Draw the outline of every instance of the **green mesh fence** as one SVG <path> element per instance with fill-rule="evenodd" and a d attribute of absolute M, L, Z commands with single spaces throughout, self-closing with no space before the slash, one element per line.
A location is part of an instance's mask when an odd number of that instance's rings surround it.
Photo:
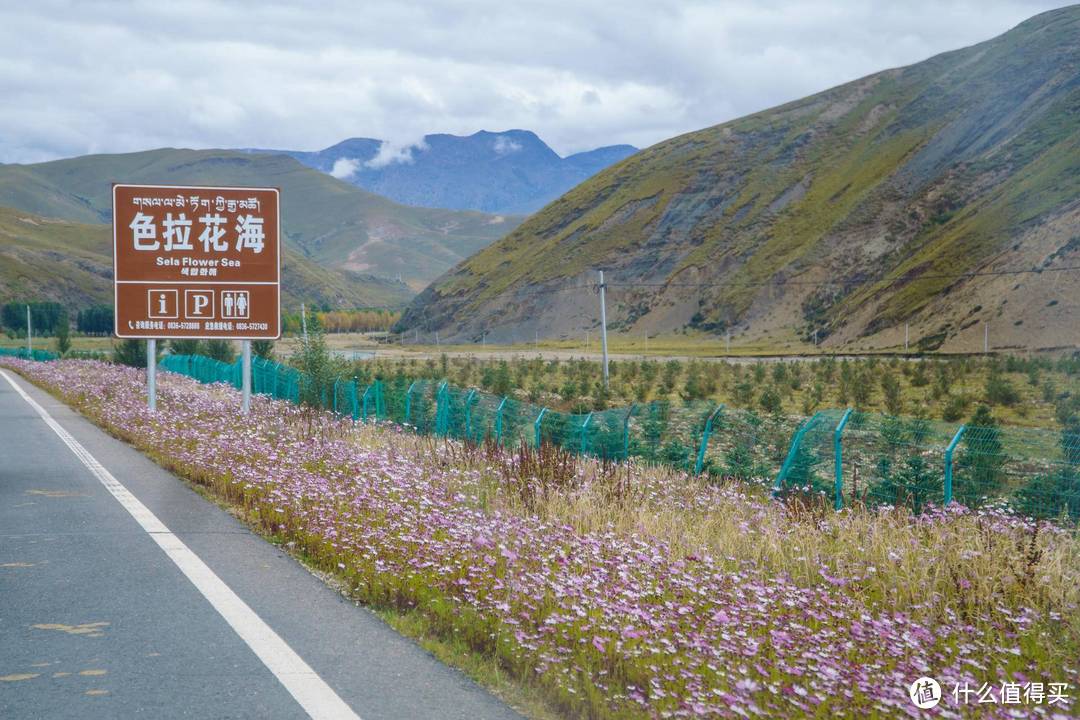
<path fill-rule="evenodd" d="M 794 432 L 791 442 L 776 479 L 775 488 L 778 492 L 799 491 L 833 497 L 835 490 L 835 447 L 833 442 L 836 430 L 844 414 L 844 410 L 822 410 L 807 419 Z"/>
<path fill-rule="evenodd" d="M 0 348 L 0 356 L 6 356 L 32 360 L 37 361 L 49 361 L 58 359 L 58 355 L 49 351 L 36 349 L 32 350 L 28 350 L 25 348 Z"/>
<path fill-rule="evenodd" d="M 721 407 L 713 419 L 702 460 L 701 471 L 714 475 L 750 481 L 766 482 L 772 478 L 785 459 L 796 422 L 786 416 L 762 415 L 753 411 Z"/>
<path fill-rule="evenodd" d="M 303 398 L 357 421 L 390 420 L 418 432 L 510 447 L 551 442 L 581 455 L 667 465 L 695 473 L 772 483 L 778 495 L 797 491 L 821 495 L 838 508 L 853 502 L 907 506 L 916 512 L 954 500 L 972 507 L 1001 502 L 1027 516 L 1080 519 L 1080 427 L 1071 426 L 1061 433 L 1034 429 L 971 426 L 834 409 L 820 411 L 808 419 L 729 408 L 705 401 L 683 403 L 655 402 L 582 413 L 564 413 L 510 396 L 502 397 L 436 380 L 412 380 L 400 375 L 366 384 L 345 377 L 316 390 L 311 380 L 293 368 L 258 358 L 253 359 L 253 392 L 297 403 Z M 226 364 L 203 357 L 169 355 L 161 359 L 160 367 L 208 383 L 222 382 L 240 388 L 240 362 Z M 25 356 L 25 350 L 0 350 L 1 355 Z M 52 353 L 36 350 L 34 359 L 53 359 Z"/>
<path fill-rule="evenodd" d="M 1068 427 L 1057 435 L 1032 429 L 990 426 L 966 426 L 955 451 L 952 483 L 953 499 L 969 507 L 978 507 L 1003 500 L 1022 514 L 1038 517 L 1057 517 L 1063 515 L 1075 520 L 1080 517 L 1080 434 Z"/>
<path fill-rule="evenodd" d="M 928 502 L 940 506 L 944 500 L 945 452 L 958 426 L 921 419 L 854 412 L 843 433 L 842 444 L 843 461 L 842 482 L 848 501 L 856 500 L 873 504 L 906 505 L 918 513 Z"/>

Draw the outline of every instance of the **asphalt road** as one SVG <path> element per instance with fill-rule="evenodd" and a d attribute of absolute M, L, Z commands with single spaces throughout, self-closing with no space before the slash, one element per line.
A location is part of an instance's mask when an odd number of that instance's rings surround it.
<path fill-rule="evenodd" d="M 110 437 L 66 407 L 8 371 L 10 377 L 169 530 L 153 537 L 119 499 L 11 385 L 0 376 L 0 718 L 304 718 L 318 702 L 298 702 L 288 667 L 265 660 L 266 646 L 290 651 L 313 672 L 302 677 L 325 690 L 331 716 L 349 717 L 349 710 L 364 720 L 419 718 L 520 718 L 510 708 L 382 623 L 374 614 L 345 600 L 284 553 L 246 530 L 240 523 L 124 443 Z M 184 546 L 228 587 L 241 604 L 270 630 L 247 637 L 195 584 L 196 571 L 183 572 L 168 543 Z"/>

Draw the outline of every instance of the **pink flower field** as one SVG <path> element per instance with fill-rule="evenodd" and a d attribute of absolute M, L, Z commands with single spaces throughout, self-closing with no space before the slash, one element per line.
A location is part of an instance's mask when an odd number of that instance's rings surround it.
<path fill-rule="evenodd" d="M 358 425 L 326 413 L 256 396 L 249 418 L 239 416 L 237 392 L 162 373 L 157 413 L 146 410 L 143 372 L 88 360 L 35 363 L 5 358 L 2 362 L 180 475 L 239 507 L 247 521 L 341 581 L 357 599 L 378 607 L 422 613 L 442 635 L 463 640 L 472 651 L 492 658 L 571 717 L 1073 717 L 1078 709 L 1080 545 L 1075 530 L 986 510 L 977 515 L 955 505 L 914 518 L 901 511 L 857 509 L 834 513 L 778 502 L 757 487 L 708 484 L 672 471 L 637 467 L 613 469 L 580 459 L 561 477 L 543 478 L 517 453 L 416 436 L 399 427 Z M 938 679 L 945 697 L 934 710 L 918 710 L 909 697 L 909 685 L 923 675 Z M 1068 700 L 1022 702 L 1035 683 L 1069 683 Z M 998 702 L 982 702 L 953 691 L 987 685 Z M 1004 703 L 1003 683 L 1018 685 L 1021 703 Z"/>

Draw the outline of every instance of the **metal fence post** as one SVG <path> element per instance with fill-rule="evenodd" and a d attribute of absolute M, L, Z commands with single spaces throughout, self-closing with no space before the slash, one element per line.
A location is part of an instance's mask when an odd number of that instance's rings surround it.
<path fill-rule="evenodd" d="M 501 444 L 502 431 L 503 425 L 503 410 L 508 398 L 504 395 L 496 411 L 496 445 Z"/>
<path fill-rule="evenodd" d="M 850 407 L 843 415 L 834 432 L 834 451 L 835 473 L 834 493 L 835 497 L 834 506 L 837 511 L 843 507 L 842 490 L 842 434 L 853 411 Z"/>
<path fill-rule="evenodd" d="M 465 401 L 465 434 L 468 439 L 472 440 L 471 411 L 471 404 L 476 394 L 477 390 L 473 387 L 467 395 Z"/>
<path fill-rule="evenodd" d="M 624 462 L 628 458 L 629 450 L 629 422 L 636 408 L 636 404 L 631 404 L 631 405 L 624 419 L 623 428 L 623 458 Z"/>
<path fill-rule="evenodd" d="M 585 455 L 587 451 L 587 428 L 593 416 L 593 412 L 590 412 L 586 417 L 581 426 L 580 447 L 580 454 Z"/>
<path fill-rule="evenodd" d="M 953 455 L 956 447 L 960 441 L 966 429 L 966 425 L 961 425 L 948 446 L 945 452 L 945 468 L 944 491 L 944 505 L 951 503 L 953 498 Z"/>
<path fill-rule="evenodd" d="M 359 411 L 358 384 L 358 379 L 354 376 L 352 383 L 352 390 L 351 394 L 352 406 L 352 419 L 355 424 L 358 419 Z"/>
<path fill-rule="evenodd" d="M 534 423 L 535 437 L 535 445 L 537 449 L 541 446 L 541 426 L 542 420 L 548 409 L 545 407 L 541 409 Z"/>
<path fill-rule="evenodd" d="M 797 455 L 803 438 L 805 434 L 820 414 L 820 412 L 812 416 L 808 420 L 804 421 L 795 434 L 784 462 L 777 476 L 774 486 L 774 493 L 778 492 L 782 489 L 783 483 L 793 464 Z"/>
<path fill-rule="evenodd" d="M 711 432 L 714 419 L 722 412 L 724 405 L 720 403 L 709 416 L 705 423 L 699 448 L 695 464 L 694 475 L 700 474 L 702 470 L 708 442 Z"/>
<path fill-rule="evenodd" d="M 436 395 L 435 432 L 444 436 L 448 435 L 449 423 L 449 394 L 447 386 L 447 381 L 444 380 L 437 388 Z"/>
<path fill-rule="evenodd" d="M 411 400 L 413 389 L 418 381 L 413 381 L 410 385 L 406 392 L 405 416 L 404 421 L 407 424 L 411 421 Z"/>

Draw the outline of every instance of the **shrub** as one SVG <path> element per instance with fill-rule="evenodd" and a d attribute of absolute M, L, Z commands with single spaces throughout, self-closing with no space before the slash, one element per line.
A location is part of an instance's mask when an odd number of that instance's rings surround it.
<path fill-rule="evenodd" d="M 318 327 L 310 328 L 307 339 L 301 343 L 297 351 L 290 360 L 291 364 L 306 375 L 306 381 L 300 385 L 300 400 L 304 405 L 321 407 L 335 381 L 342 369 L 331 355 L 322 332 Z M 404 383 L 395 378 L 395 385 L 400 385 Z"/>
<path fill-rule="evenodd" d="M 903 409 L 903 402 L 901 394 L 901 383 L 893 373 L 889 372 L 882 376 L 881 382 L 883 391 L 886 410 L 890 415 L 900 415 Z"/>
<path fill-rule="evenodd" d="M 965 396 L 959 395 L 951 395 L 946 402 L 942 410 L 942 419 L 947 422 L 957 422 L 963 417 L 966 411 L 969 401 Z"/>
<path fill-rule="evenodd" d="M 979 507 L 985 500 L 997 496 L 1002 489 L 1004 478 L 1003 468 L 1007 459 L 1000 438 L 1000 430 L 987 405 L 980 405 L 972 417 L 971 422 L 962 439 L 963 449 L 956 463 L 956 480 L 954 484 L 954 499 L 969 507 Z"/>
<path fill-rule="evenodd" d="M 864 409 L 869 405 L 872 393 L 872 384 L 869 377 L 865 376 L 863 377 L 854 377 L 851 386 L 851 397 L 856 408 L 860 409 Z"/>
<path fill-rule="evenodd" d="M 914 362 L 914 368 L 911 373 L 911 385 L 915 387 L 924 387 L 929 384 L 930 380 L 926 370 L 926 363 L 922 361 Z"/>
<path fill-rule="evenodd" d="M 986 389 L 986 396 L 987 402 L 993 405 L 1003 405 L 1010 406 L 1016 404 L 1020 399 L 1019 393 L 1011 382 L 996 372 L 991 372 L 987 380 Z"/>
<path fill-rule="evenodd" d="M 133 367 L 145 367 L 147 363 L 147 358 L 146 341 L 138 339 L 125 339 L 115 345 L 113 349 L 113 361 L 117 363 Z M 157 354 L 160 356 L 160 346 Z"/>
<path fill-rule="evenodd" d="M 753 392 L 754 388 L 752 384 L 746 380 L 735 385 L 734 390 L 734 395 L 736 400 L 741 406 L 746 407 L 750 406 L 753 400 Z"/>
<path fill-rule="evenodd" d="M 274 356 L 274 341 L 266 339 L 267 340 L 254 340 L 251 345 L 252 353 L 258 357 L 267 360 L 273 360 Z"/>
<path fill-rule="evenodd" d="M 174 339 L 169 341 L 169 347 L 171 352 L 176 355 L 195 355 L 202 353 L 202 344 L 200 340 L 196 339 Z"/>
<path fill-rule="evenodd" d="M 65 311 L 58 320 L 55 328 L 57 353 L 62 357 L 66 355 L 71 348 L 70 335 L 70 325 L 68 317 Z"/>
<path fill-rule="evenodd" d="M 759 399 L 759 404 L 764 411 L 773 414 L 779 413 L 782 408 L 782 400 L 780 396 L 772 387 L 764 389 Z"/>
<path fill-rule="evenodd" d="M 215 338 L 206 341 L 205 348 L 206 355 L 211 358 L 218 361 L 231 364 L 235 359 L 235 351 L 232 342 L 226 339 Z"/>

